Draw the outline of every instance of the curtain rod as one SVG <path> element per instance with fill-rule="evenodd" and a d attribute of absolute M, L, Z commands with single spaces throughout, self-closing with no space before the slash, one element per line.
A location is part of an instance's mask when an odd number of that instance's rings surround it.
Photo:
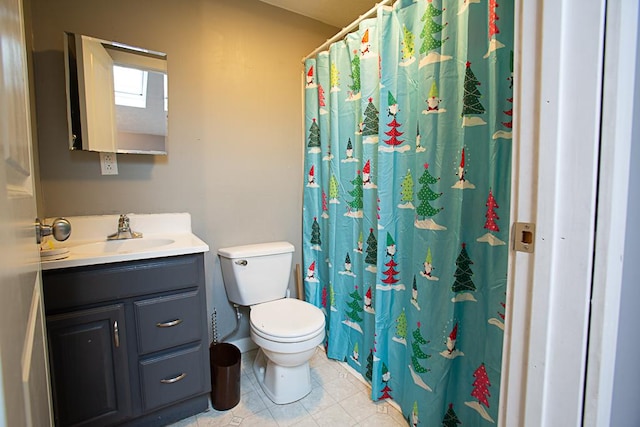
<path fill-rule="evenodd" d="M 302 62 L 311 57 L 322 50 L 327 46 L 339 39 L 343 37 L 351 31 L 363 20 L 367 18 L 376 12 L 379 7 L 384 6 L 388 4 L 393 2 L 395 0 L 383 0 L 375 5 L 369 10 L 362 15 L 361 14 L 358 18 L 335 35 L 329 39 L 328 39 L 321 45 L 306 56 L 302 58 Z"/>

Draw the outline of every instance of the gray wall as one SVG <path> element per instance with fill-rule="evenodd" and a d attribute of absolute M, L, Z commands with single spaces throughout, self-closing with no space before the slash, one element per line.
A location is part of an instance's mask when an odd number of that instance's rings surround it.
<path fill-rule="evenodd" d="M 640 190 L 640 172 L 635 161 L 640 160 L 640 76 L 636 75 L 636 80 L 634 100 L 634 122 L 632 138 L 630 174 L 623 270 L 617 345 L 612 408 L 610 425 L 618 427 L 636 427 L 640 425 L 640 406 L 638 402 L 640 395 L 640 367 L 638 363 L 640 351 L 639 333 L 640 321 L 640 310 L 636 307 L 640 301 L 640 252 L 637 245 L 640 240 Z M 640 49 L 637 55 L 636 70 L 640 69 Z M 637 45 L 640 48 L 640 36 Z"/>
<path fill-rule="evenodd" d="M 188 212 L 192 215 L 193 231 L 211 247 L 206 262 L 209 312 L 216 308 L 221 336 L 233 327 L 233 313 L 226 299 L 216 254 L 218 247 L 286 239 L 297 246 L 293 264 L 300 263 L 303 137 L 301 101 L 302 57 L 335 33 L 338 29 L 253 0 L 127 1 L 27 0 L 33 38 L 37 133 L 40 174 L 39 214 L 46 217 L 94 214 Z M 101 176 L 98 153 L 68 151 L 63 56 L 63 31 L 80 33 L 167 53 L 169 78 L 169 133 L 168 156 L 118 155 L 119 176 Z M 290 287 L 296 292 L 292 276 Z"/>

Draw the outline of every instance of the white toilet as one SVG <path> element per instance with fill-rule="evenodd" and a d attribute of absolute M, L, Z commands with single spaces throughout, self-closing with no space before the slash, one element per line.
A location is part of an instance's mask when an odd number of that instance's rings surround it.
<path fill-rule="evenodd" d="M 309 360 L 313 355 L 317 346 L 324 341 L 325 333 L 325 319 L 321 310 L 309 303 L 293 298 L 285 298 L 290 276 L 294 246 L 286 241 L 257 244 L 218 249 L 224 282 L 229 300 L 235 304 L 251 307 L 250 316 L 250 330 L 251 338 L 259 348 L 253 368 L 257 378 L 265 394 L 276 404 L 284 404 L 296 401 L 307 395 L 311 390 Z"/>

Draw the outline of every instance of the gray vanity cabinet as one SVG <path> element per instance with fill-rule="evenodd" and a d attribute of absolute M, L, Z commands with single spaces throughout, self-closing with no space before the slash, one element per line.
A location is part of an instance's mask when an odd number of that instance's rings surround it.
<path fill-rule="evenodd" d="M 43 284 L 56 426 L 163 425 L 206 410 L 210 388 L 209 358 L 203 257 L 202 253 L 170 257 L 43 271 Z"/>

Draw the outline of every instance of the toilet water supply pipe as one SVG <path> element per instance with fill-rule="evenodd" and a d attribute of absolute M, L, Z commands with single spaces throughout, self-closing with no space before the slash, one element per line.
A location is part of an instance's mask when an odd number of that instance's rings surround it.
<path fill-rule="evenodd" d="M 211 317 L 212 317 L 211 323 L 212 339 L 212 344 L 222 343 L 228 338 L 237 332 L 239 328 L 240 324 L 240 320 L 242 316 L 242 313 L 240 313 L 238 304 L 233 304 L 236 314 L 236 320 L 234 329 L 226 335 L 218 342 L 217 322 L 217 313 L 214 307 Z"/>

